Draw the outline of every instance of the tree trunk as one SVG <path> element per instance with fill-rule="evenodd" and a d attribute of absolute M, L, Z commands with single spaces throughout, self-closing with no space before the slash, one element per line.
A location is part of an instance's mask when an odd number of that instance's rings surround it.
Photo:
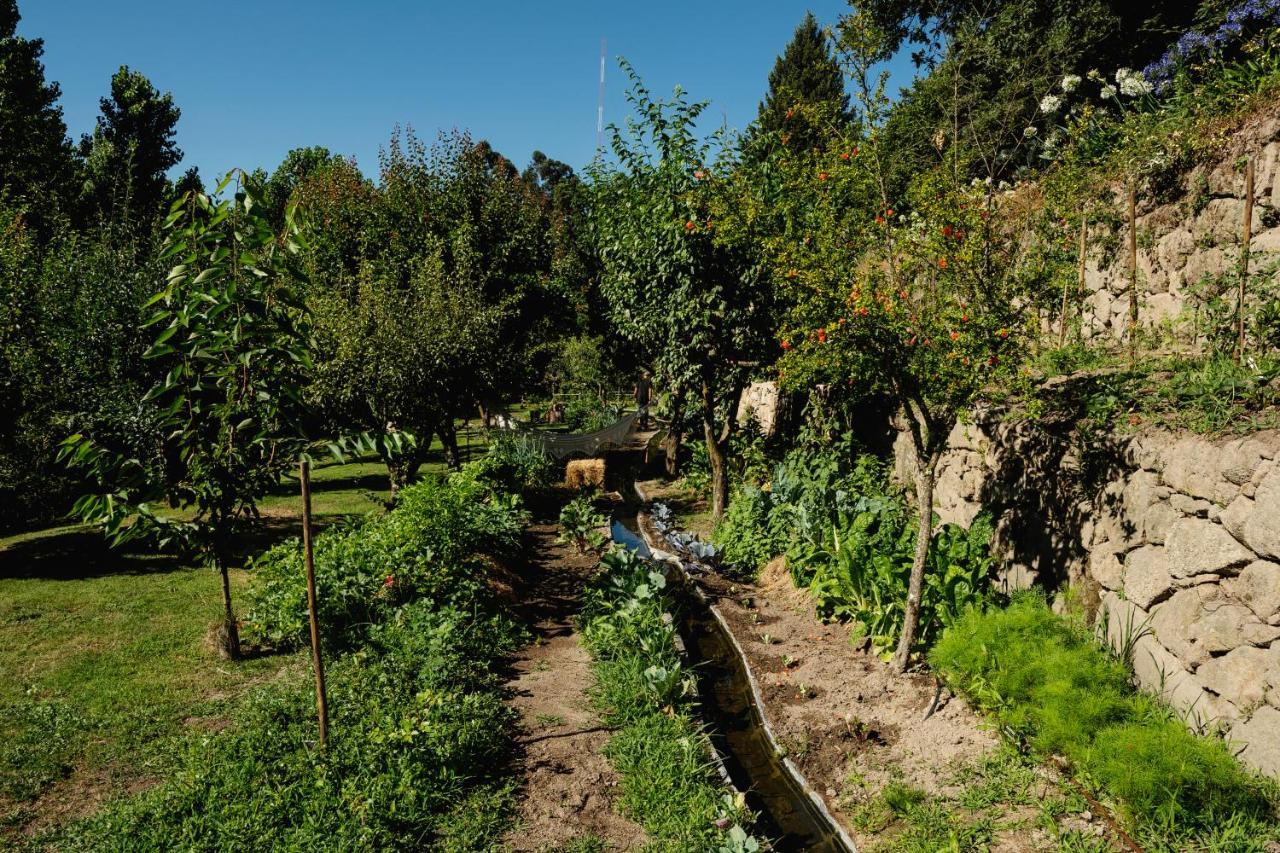
<path fill-rule="evenodd" d="M 447 466 L 452 469 L 458 469 L 461 464 L 461 456 L 457 440 L 457 434 L 451 419 L 445 419 L 436 430 L 442 442 Z"/>
<path fill-rule="evenodd" d="M 673 478 L 679 475 L 679 454 L 683 438 L 684 410 L 684 398 L 683 391 L 675 391 L 672 397 L 670 423 L 664 443 L 665 457 L 665 468 L 667 476 Z"/>
<path fill-rule="evenodd" d="M 906 670 L 917 633 L 924 576 L 931 540 L 933 520 L 933 495 L 938 454 L 932 452 L 925 458 L 917 451 L 916 499 L 919 518 L 915 553 L 910 578 L 903 625 L 899 643 L 891 662 L 891 668 L 900 673 Z"/>
<path fill-rule="evenodd" d="M 717 435 L 715 420 L 715 401 L 710 385 L 704 380 L 702 387 L 702 407 L 705 438 L 711 470 L 712 504 L 712 513 L 713 521 L 718 522 L 723 518 L 728 501 L 728 472 L 725 451 L 728 437 Z"/>
<path fill-rule="evenodd" d="M 233 610 L 229 577 L 229 571 L 227 559 L 220 546 L 216 546 L 214 560 L 217 568 L 220 572 L 224 607 L 224 623 L 222 628 L 219 632 L 219 643 L 221 653 L 230 660 L 240 660 L 241 652 L 236 618 Z"/>

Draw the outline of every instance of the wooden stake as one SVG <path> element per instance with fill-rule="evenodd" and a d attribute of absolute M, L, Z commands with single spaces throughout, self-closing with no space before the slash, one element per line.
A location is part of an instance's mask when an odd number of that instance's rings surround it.
<path fill-rule="evenodd" d="M 1237 305 L 1237 340 L 1234 355 L 1234 359 L 1237 364 L 1242 360 L 1245 344 L 1245 302 L 1246 290 L 1249 272 L 1252 217 L 1254 201 L 1254 172 L 1252 158 L 1245 162 L 1245 188 L 1240 268 Z"/>
<path fill-rule="evenodd" d="M 305 459 L 299 463 L 301 488 L 303 504 L 303 541 L 309 621 L 319 723 L 319 742 L 322 749 L 327 745 L 328 721 L 326 687 L 320 642 L 311 527 L 311 499 L 309 477 L 309 461 Z"/>
<path fill-rule="evenodd" d="M 1077 301 L 1084 292 L 1087 243 L 1087 218 L 1086 207 L 1082 205 L 1079 241 L 1078 275 L 1076 285 L 1076 295 Z M 1065 347 L 1067 334 L 1069 299 L 1069 283 L 1064 281 L 1061 318 L 1059 348 Z"/>
<path fill-rule="evenodd" d="M 1129 186 L 1128 205 L 1129 232 L 1128 237 L 1130 290 L 1129 297 L 1129 345 L 1131 366 L 1136 365 L 1137 355 L 1137 339 L 1139 312 L 1138 304 L 1136 210 L 1136 186 L 1131 182 Z"/>

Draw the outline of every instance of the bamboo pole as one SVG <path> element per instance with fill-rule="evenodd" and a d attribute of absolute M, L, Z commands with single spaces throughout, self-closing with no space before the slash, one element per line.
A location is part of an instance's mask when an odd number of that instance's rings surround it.
<path fill-rule="evenodd" d="M 1254 201 L 1254 173 L 1253 162 L 1251 158 L 1246 161 L 1245 174 L 1245 189 L 1243 219 L 1243 230 L 1237 300 L 1237 338 L 1234 359 L 1237 364 L 1241 362 L 1245 346 L 1245 298 L 1249 271 L 1252 217 Z"/>
<path fill-rule="evenodd" d="M 311 497 L 309 475 L 309 461 L 304 459 L 299 462 L 301 488 L 303 504 L 303 542 L 309 622 L 319 723 L 319 742 L 322 749 L 326 746 L 328 734 L 328 718 L 325 680 L 319 633 L 311 524 Z"/>
<path fill-rule="evenodd" d="M 1078 274 L 1076 284 L 1076 295 L 1077 301 L 1084 292 L 1087 243 L 1087 224 L 1086 207 L 1082 205 L 1079 243 Z M 1069 299 L 1069 282 L 1064 281 L 1062 303 L 1059 348 L 1065 347 L 1067 334 Z"/>
<path fill-rule="evenodd" d="M 1130 291 L 1129 296 L 1129 351 L 1131 367 L 1136 365 L 1137 355 L 1137 338 L 1139 313 L 1138 296 L 1136 205 L 1136 186 L 1130 181 L 1128 192 L 1128 215 L 1129 225 L 1128 242 Z"/>

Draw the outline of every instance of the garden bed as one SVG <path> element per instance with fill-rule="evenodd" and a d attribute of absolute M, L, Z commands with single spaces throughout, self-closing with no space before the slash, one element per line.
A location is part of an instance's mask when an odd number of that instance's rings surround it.
<path fill-rule="evenodd" d="M 697 579 L 743 652 L 748 667 L 759 687 L 765 715 L 784 750 L 860 850 L 931 850 L 955 837 L 962 849 L 1054 850 L 1069 840 L 1088 842 L 1095 849 L 1110 849 L 1115 832 L 1056 773 L 1008 750 L 964 700 L 939 690 L 932 676 L 921 673 L 897 676 L 875 654 L 852 643 L 848 627 L 819 620 L 807 592 L 797 590 L 781 561 L 774 561 L 754 584 L 709 571 Z"/>

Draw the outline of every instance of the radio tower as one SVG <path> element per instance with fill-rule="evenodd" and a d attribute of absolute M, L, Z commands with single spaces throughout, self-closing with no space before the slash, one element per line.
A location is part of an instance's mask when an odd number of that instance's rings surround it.
<path fill-rule="evenodd" d="M 600 70 L 598 95 L 596 154 L 600 157 L 603 147 L 603 121 L 604 105 L 606 53 L 607 39 L 603 36 L 601 40 L 600 63 Z"/>

